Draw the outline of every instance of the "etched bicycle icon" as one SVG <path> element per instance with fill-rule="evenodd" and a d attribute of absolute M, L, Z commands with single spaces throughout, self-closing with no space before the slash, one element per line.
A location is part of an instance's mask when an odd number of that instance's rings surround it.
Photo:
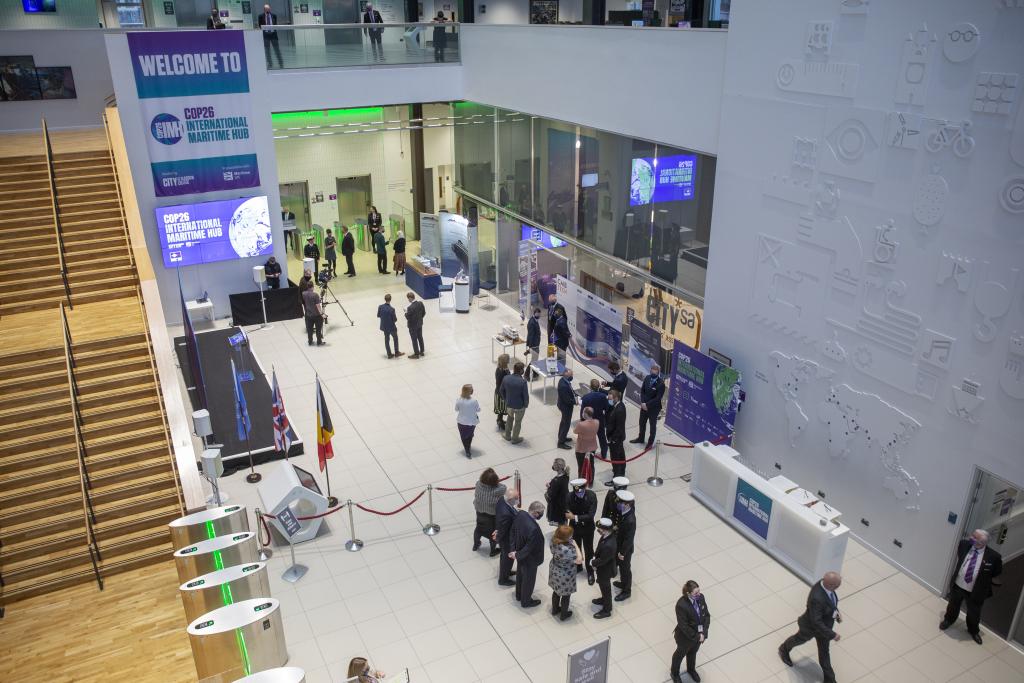
<path fill-rule="evenodd" d="M 966 120 L 958 124 L 953 124 L 947 121 L 940 121 L 936 127 L 928 135 L 925 142 L 925 146 L 928 151 L 933 153 L 938 152 L 951 145 L 954 153 L 957 157 L 963 158 L 968 156 L 972 153 L 975 146 L 975 139 L 969 133 L 971 126 L 971 122 Z"/>

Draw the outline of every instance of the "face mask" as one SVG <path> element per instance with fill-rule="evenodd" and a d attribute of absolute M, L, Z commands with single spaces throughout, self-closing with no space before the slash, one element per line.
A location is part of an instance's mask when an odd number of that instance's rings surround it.
<path fill-rule="evenodd" d="M 577 489 L 575 492 L 576 497 L 581 498 L 583 498 L 585 494 L 585 490 L 583 489 Z"/>
<path fill-rule="evenodd" d="M 622 503 L 617 504 L 617 508 L 620 513 L 624 513 L 628 510 L 628 506 Z"/>
<path fill-rule="evenodd" d="M 541 318 L 540 314 L 535 314 L 533 317 L 538 320 Z"/>
<path fill-rule="evenodd" d="M 612 399 L 608 399 L 608 405 L 610 406 L 614 406 L 614 400 Z"/>

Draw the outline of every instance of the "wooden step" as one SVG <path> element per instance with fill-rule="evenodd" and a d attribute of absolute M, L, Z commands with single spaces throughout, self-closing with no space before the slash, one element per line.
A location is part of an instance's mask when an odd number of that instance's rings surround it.
<path fill-rule="evenodd" d="M 169 447 L 166 441 L 120 448 L 111 448 L 87 454 L 86 467 L 90 477 L 102 477 L 109 473 L 119 473 L 124 468 L 130 470 L 135 467 L 150 469 L 157 461 L 170 463 Z M 41 464 L 31 459 L 11 460 L 10 467 L 0 473 L 0 481 L 9 482 L 11 486 L 25 486 L 28 479 L 35 477 L 43 479 L 51 472 L 65 472 L 72 470 L 77 480 L 77 454 L 56 463 Z"/>
<path fill-rule="evenodd" d="M 7 222 L 0 220 L 0 240 L 32 240 L 34 250 L 36 243 L 49 241 L 56 242 L 56 234 L 51 216 L 44 220 L 37 220 L 27 223 L 23 221 L 17 221 Z"/>
<path fill-rule="evenodd" d="M 57 196 L 60 197 L 62 191 L 82 192 L 92 188 L 106 188 L 114 184 L 115 178 L 112 169 L 86 169 L 80 173 L 68 174 L 56 177 L 55 181 L 57 190 Z"/>
<path fill-rule="evenodd" d="M 3 225 L 8 225 L 14 222 L 33 222 L 41 220 L 52 219 L 52 206 L 48 201 L 47 204 L 35 205 L 23 205 L 19 207 L 6 209 L 1 220 Z"/>
<path fill-rule="evenodd" d="M 20 389 L 43 386 L 52 386 L 61 383 L 67 391 L 68 380 L 66 363 L 59 364 L 48 361 L 45 367 L 34 373 L 24 376 L 19 376 L 0 378 L 0 393 L 6 393 L 16 391 Z"/>
<path fill-rule="evenodd" d="M 23 177 L 9 178 L 0 179 L 0 193 L 9 196 L 16 196 L 20 195 L 29 196 L 44 193 L 49 196 L 50 191 L 49 178 L 45 175 L 32 175 Z"/>
<path fill-rule="evenodd" d="M 86 343 L 72 343 L 72 352 L 76 368 L 88 366 L 116 359 L 136 358 L 149 356 L 149 347 L 144 332 L 137 335 L 125 336 Z"/>
<path fill-rule="evenodd" d="M 113 212 L 119 215 L 119 208 L 117 204 L 116 196 L 107 197 L 105 196 L 83 196 L 73 201 L 69 201 L 62 195 L 58 203 L 58 213 L 61 218 L 68 217 L 69 219 L 84 212 L 96 211 Z"/>
<path fill-rule="evenodd" d="M 23 248 L 17 255 L 12 256 L 6 255 L 0 259 L 0 273 L 10 273 L 21 274 L 24 278 L 26 272 L 50 272 L 59 267 L 59 260 L 56 243 L 56 237 L 52 242 L 47 244 L 37 243 L 33 245 L 33 253 L 28 256 Z"/>
<path fill-rule="evenodd" d="M 53 454 L 64 453 L 75 450 L 75 432 L 69 415 L 68 419 L 59 421 L 44 432 L 26 435 L 13 434 L 9 436 L 5 434 L 0 435 L 0 460 L 13 456 L 26 456 L 33 455 L 41 458 Z"/>
<path fill-rule="evenodd" d="M 84 292 L 72 295 L 72 303 L 76 305 L 93 302 L 127 298 L 134 298 L 136 294 L 136 285 L 111 288 L 94 292 Z M 6 316 L 21 312 L 35 310 L 49 310 L 55 303 L 59 303 L 59 299 L 49 299 L 38 304 L 28 304 L 22 303 L 8 304 L 0 300 L 0 316 Z"/>
<path fill-rule="evenodd" d="M 63 347 L 52 347 L 16 354 L 8 354 L 0 356 L 0 378 L 18 376 L 26 376 L 57 363 L 64 364 L 65 355 Z"/>
<path fill-rule="evenodd" d="M 111 228 L 123 229 L 123 224 L 119 210 L 102 215 L 86 218 L 75 217 L 77 218 L 62 217 L 61 225 L 65 235 L 70 235 L 77 232 L 98 230 L 105 231 Z"/>
<path fill-rule="evenodd" d="M 95 581 L 95 576 L 90 563 L 87 569 L 76 567 L 51 572 L 41 577 L 34 577 L 18 582 L 9 582 L 3 589 L 2 601 L 4 605 L 9 605 L 25 599 L 54 592 L 66 588 Z"/>
<path fill-rule="evenodd" d="M 128 276 L 134 280 L 134 272 L 124 259 L 118 264 L 96 263 L 93 259 L 81 260 L 77 259 L 68 259 L 67 263 L 68 271 L 67 275 L 73 291 L 76 285 L 94 278 L 105 279 L 122 276 Z"/>

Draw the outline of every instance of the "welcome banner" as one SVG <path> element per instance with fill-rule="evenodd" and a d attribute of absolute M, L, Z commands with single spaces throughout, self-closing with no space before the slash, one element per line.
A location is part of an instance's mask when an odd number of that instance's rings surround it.
<path fill-rule="evenodd" d="M 255 145 L 252 137 L 248 74 L 243 31 L 176 31 L 128 33 L 128 40 L 136 86 L 143 118 L 156 196 L 163 197 L 256 187 L 260 184 Z"/>

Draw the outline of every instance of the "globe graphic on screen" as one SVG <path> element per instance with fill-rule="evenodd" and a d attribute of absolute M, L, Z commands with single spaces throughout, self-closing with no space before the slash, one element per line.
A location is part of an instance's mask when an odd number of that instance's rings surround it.
<path fill-rule="evenodd" d="M 229 238 L 232 246 L 239 257 L 249 257 L 266 253 L 272 242 L 272 234 L 267 201 L 265 197 L 255 197 L 247 200 L 237 207 L 233 214 L 229 224 Z"/>
<path fill-rule="evenodd" d="M 655 186 L 655 172 L 650 163 L 644 159 L 633 159 L 632 166 L 630 190 L 630 201 L 631 205 L 635 205 L 650 204 L 653 197 Z"/>

